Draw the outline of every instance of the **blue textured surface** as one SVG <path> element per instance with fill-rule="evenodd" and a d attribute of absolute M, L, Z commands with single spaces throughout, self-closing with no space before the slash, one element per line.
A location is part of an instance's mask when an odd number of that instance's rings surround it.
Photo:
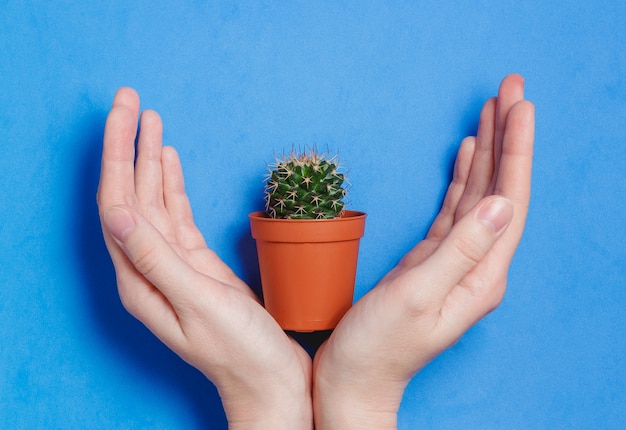
<path fill-rule="evenodd" d="M 494 94 L 503 75 L 516 71 L 526 77 L 527 97 L 536 104 L 537 123 L 533 199 L 526 233 L 511 269 L 507 296 L 501 306 L 419 374 L 409 386 L 400 411 L 399 428 L 466 429 L 553 428 L 620 429 L 626 421 L 626 245 L 626 2 L 615 1 L 582 2 L 505 1 L 419 3 L 415 2 L 261 2 L 161 2 L 0 2 L 0 332 L 0 428 L 137 428 L 174 429 L 227 428 L 217 391 L 202 375 L 182 362 L 123 310 L 116 293 L 113 270 L 101 237 L 95 202 L 103 124 L 115 90 L 122 85 L 134 86 L 142 97 L 143 106 L 159 110 L 165 123 L 165 141 L 179 149 L 196 218 L 210 245 L 247 281 L 258 283 L 246 215 L 261 205 L 261 177 L 274 152 L 312 143 L 339 153 L 349 167 L 352 189 L 349 207 L 369 212 L 358 275 L 357 296 L 364 294 L 425 232 L 439 207 L 459 141 L 476 129 L 480 105 Z"/>

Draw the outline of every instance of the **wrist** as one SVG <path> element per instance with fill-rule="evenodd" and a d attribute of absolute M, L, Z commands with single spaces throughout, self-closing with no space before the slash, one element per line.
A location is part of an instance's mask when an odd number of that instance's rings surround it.
<path fill-rule="evenodd" d="M 320 378 L 316 378 L 313 391 L 313 401 L 316 430 L 331 430 L 336 429 L 349 430 L 353 429 L 366 430 L 397 430 L 397 414 L 402 398 L 404 387 L 393 384 L 378 384 L 365 386 L 359 383 L 340 385 L 335 382 L 330 383 Z"/>
<path fill-rule="evenodd" d="M 218 387 L 230 430 L 244 429 L 311 430 L 313 419 L 312 405 L 310 389 L 304 384 L 284 384 L 280 384 L 275 381 L 265 381 L 265 384 L 260 383 L 255 386 L 244 385 L 246 386 L 231 385 Z"/>

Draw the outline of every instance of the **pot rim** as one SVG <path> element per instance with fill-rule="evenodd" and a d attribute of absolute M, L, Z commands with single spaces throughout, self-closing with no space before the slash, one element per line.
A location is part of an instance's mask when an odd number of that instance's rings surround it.
<path fill-rule="evenodd" d="M 249 219 L 265 220 L 261 222 L 284 223 L 306 223 L 339 222 L 347 220 L 352 220 L 356 218 L 363 218 L 367 217 L 367 213 L 355 210 L 344 210 L 341 216 L 335 218 L 317 219 L 295 219 L 273 218 L 269 217 L 265 211 L 256 211 L 249 214 Z"/>
<path fill-rule="evenodd" d="M 252 237 L 257 240 L 272 242 L 307 243 L 318 242 L 330 242 L 360 239 L 364 234 L 366 213 L 358 211 L 346 210 L 344 216 L 330 219 L 314 220 L 310 219 L 302 220 L 276 219 L 268 217 L 264 211 L 253 212 L 249 215 Z"/>

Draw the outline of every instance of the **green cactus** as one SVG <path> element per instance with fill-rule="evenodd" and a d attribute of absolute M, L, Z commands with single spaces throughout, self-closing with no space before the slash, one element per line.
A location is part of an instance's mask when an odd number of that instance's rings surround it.
<path fill-rule="evenodd" d="M 312 149 L 301 152 L 292 151 L 290 155 L 277 157 L 275 163 L 269 167 L 270 171 L 265 184 L 265 191 L 266 211 L 269 217 L 285 219 L 324 219 L 340 217 L 344 207 L 343 199 L 347 193 L 344 187 L 344 174 L 338 172 L 337 156 L 331 158 Z"/>

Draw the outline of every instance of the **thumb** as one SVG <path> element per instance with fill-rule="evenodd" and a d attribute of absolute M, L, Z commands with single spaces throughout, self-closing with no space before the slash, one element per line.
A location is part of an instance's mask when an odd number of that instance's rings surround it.
<path fill-rule="evenodd" d="M 114 206 L 105 209 L 103 215 L 104 225 L 117 244 L 121 248 L 137 271 L 168 297 L 180 290 L 182 286 L 188 285 L 195 272 L 179 255 L 156 228 L 138 212 L 128 207 Z"/>
<path fill-rule="evenodd" d="M 454 286 L 458 284 L 471 270 L 483 260 L 496 241 L 507 228 L 513 217 L 513 205 L 508 199 L 498 196 L 490 196 L 483 199 L 467 214 L 457 222 L 448 235 L 440 244 L 433 254 L 420 265 L 416 267 L 414 276 L 418 277 L 421 283 L 425 282 L 429 285 L 427 294 L 438 300 L 442 300 Z"/>

